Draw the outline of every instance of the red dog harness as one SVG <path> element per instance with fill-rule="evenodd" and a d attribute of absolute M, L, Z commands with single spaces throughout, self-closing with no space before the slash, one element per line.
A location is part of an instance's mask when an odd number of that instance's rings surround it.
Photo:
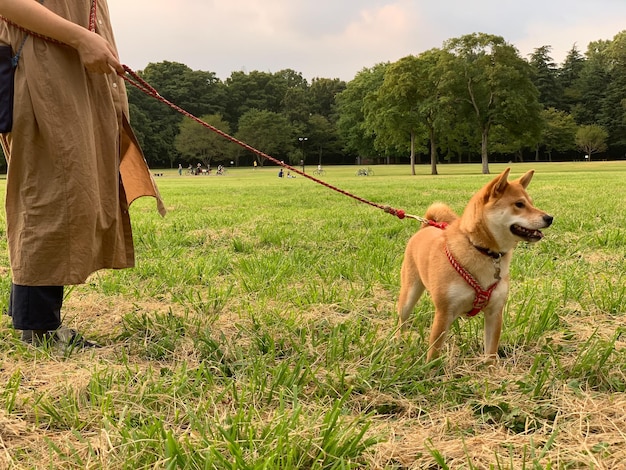
<path fill-rule="evenodd" d="M 493 291 L 497 286 L 499 282 L 499 268 L 496 268 L 496 276 L 497 280 L 485 290 L 484 290 L 472 275 L 459 264 L 449 251 L 447 244 L 445 244 L 445 252 L 451 264 L 459 274 L 475 291 L 475 298 L 473 304 L 473 308 L 466 314 L 468 317 L 472 317 L 476 315 L 486 306 L 489 301 Z M 425 221 L 428 225 L 444 230 L 447 226 L 447 222 L 437 222 L 430 220 Z M 490 254 L 486 254 L 498 260 L 503 255 L 501 254 L 496 258 Z"/>
<path fill-rule="evenodd" d="M 475 298 L 473 304 L 473 308 L 466 314 L 468 317 L 472 317 L 479 313 L 487 304 L 489 301 L 493 291 L 499 283 L 499 279 L 494 282 L 491 286 L 484 290 L 471 274 L 460 265 L 452 255 L 449 250 L 446 243 L 445 248 L 446 254 L 451 264 L 461 276 L 475 291 Z"/>

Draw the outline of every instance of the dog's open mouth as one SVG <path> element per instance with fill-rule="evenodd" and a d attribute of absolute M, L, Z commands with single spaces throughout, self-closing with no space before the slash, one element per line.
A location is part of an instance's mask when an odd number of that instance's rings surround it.
<path fill-rule="evenodd" d="M 510 227 L 511 232 L 527 241 L 532 242 L 541 240 L 545 236 L 540 230 L 530 229 L 515 224 Z"/>

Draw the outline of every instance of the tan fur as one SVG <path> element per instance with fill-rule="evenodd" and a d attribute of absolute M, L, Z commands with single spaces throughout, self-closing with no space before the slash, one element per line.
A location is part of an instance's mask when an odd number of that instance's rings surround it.
<path fill-rule="evenodd" d="M 509 171 L 508 167 L 504 172 L 487 184 L 471 198 L 460 218 L 446 204 L 436 203 L 428 208 L 425 219 L 450 223 L 445 230 L 430 226 L 423 226 L 408 242 L 401 271 L 401 288 L 398 303 L 399 324 L 398 335 L 404 329 L 406 321 L 424 290 L 428 290 L 435 306 L 435 314 L 430 336 L 427 357 L 429 361 L 439 356 L 447 333 L 454 320 L 470 311 L 475 297 L 475 292 L 452 266 L 445 253 L 445 244 L 459 264 L 476 279 L 483 289 L 494 283 L 496 270 L 493 258 L 479 251 L 476 247 L 482 247 L 496 253 L 505 253 L 499 262 L 501 280 L 483 310 L 485 318 L 484 349 L 486 355 L 490 360 L 497 359 L 497 351 L 502 325 L 502 311 L 508 295 L 509 285 L 509 269 L 513 250 L 520 241 L 538 241 L 542 235 L 538 232 L 516 233 L 511 232 L 511 225 L 521 226 L 530 231 L 537 231 L 550 225 L 553 219 L 545 212 L 535 208 L 526 190 L 535 171 L 529 171 L 517 180 L 508 182 Z"/>

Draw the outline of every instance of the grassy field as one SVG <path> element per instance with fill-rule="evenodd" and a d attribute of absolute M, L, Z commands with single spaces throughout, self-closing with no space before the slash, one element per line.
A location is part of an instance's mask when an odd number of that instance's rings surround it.
<path fill-rule="evenodd" d="M 395 302 L 399 287 L 399 270 L 406 241 L 418 227 L 416 220 L 401 220 L 302 178 L 278 179 L 276 167 L 231 169 L 223 176 L 181 176 L 169 170 L 157 179 L 170 213 L 162 219 L 156 213 L 152 199 L 139 200 L 131 208 L 138 266 L 133 270 L 99 272 L 66 293 L 65 323 L 106 345 L 101 349 L 82 352 L 24 346 L 5 315 L 0 333 L 0 468 L 127 469 L 170 468 L 201 469 L 542 469 L 618 469 L 626 459 L 626 352 L 622 328 L 626 304 L 626 163 L 594 162 L 587 163 L 511 165 L 514 178 L 533 166 L 537 171 L 529 189 L 536 204 L 556 217 L 540 244 L 519 246 L 513 258 L 511 287 L 498 364 L 488 368 L 482 361 L 482 316 L 457 322 L 440 361 L 424 363 L 433 306 L 427 295 L 418 302 L 406 338 L 395 340 Z M 439 176 L 429 176 L 427 166 L 418 166 L 419 176 L 408 176 L 408 167 L 374 166 L 374 176 L 355 176 L 356 167 L 328 167 L 324 180 L 369 200 L 421 215 L 430 203 L 443 200 L 460 212 L 471 195 L 492 177 L 480 174 L 480 165 L 441 165 Z M 5 236 L 0 243 L 0 308 L 5 308 L 10 284 Z M 506 166 L 491 164 L 492 175 Z"/>

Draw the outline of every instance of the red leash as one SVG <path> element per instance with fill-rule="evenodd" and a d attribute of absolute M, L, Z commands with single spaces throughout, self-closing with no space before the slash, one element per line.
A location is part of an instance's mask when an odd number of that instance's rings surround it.
<path fill-rule="evenodd" d="M 364 199 L 332 185 L 295 168 L 265 153 L 258 150 L 209 124 L 171 102 L 160 95 L 155 89 L 128 67 L 124 65 L 124 69 L 129 76 L 125 75 L 121 75 L 124 80 L 148 95 L 167 105 L 173 109 L 187 117 L 192 119 L 200 124 L 230 141 L 263 158 L 339 193 L 352 198 L 358 201 L 383 210 L 387 213 L 402 219 L 406 217 L 422 220 L 421 218 L 407 214 L 402 210 L 379 204 Z"/>
<path fill-rule="evenodd" d="M 358 201 L 383 210 L 388 213 L 402 219 L 406 217 L 422 220 L 422 218 L 406 214 L 404 210 L 378 204 L 357 196 L 314 177 L 266 154 L 214 127 L 161 96 L 156 90 L 131 69 L 127 66 L 123 65 L 126 74 L 119 74 L 123 79 L 144 93 L 154 98 L 187 117 L 192 119 L 200 124 L 230 141 L 280 166 L 309 179 L 330 189 L 352 198 Z M 1 20 L 26 32 L 34 36 L 56 44 L 65 45 L 61 42 L 25 29 L 1 16 Z M 96 20 L 97 0 L 92 0 L 89 19 L 89 29 L 94 32 L 96 28 Z"/>

